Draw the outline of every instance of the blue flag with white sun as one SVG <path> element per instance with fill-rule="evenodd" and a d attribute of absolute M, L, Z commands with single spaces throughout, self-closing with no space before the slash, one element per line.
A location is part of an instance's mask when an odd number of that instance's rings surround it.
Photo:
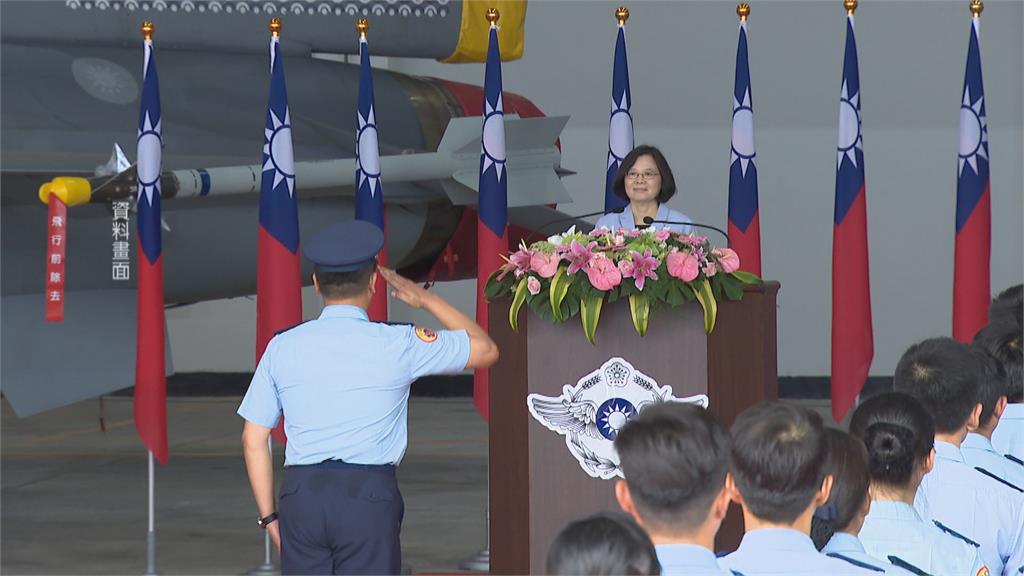
<path fill-rule="evenodd" d="M 295 179 L 291 127 L 284 73 L 278 36 L 274 36 L 271 43 L 271 82 L 264 137 L 263 164 L 261 183 L 259 224 L 262 228 L 290 251 L 297 254 L 299 243 L 298 214 L 295 196 Z"/>
<path fill-rule="evenodd" d="M 356 147 L 356 183 L 357 187 L 355 213 L 357 219 L 373 223 L 384 231 L 384 208 L 383 204 L 379 155 L 378 134 L 375 113 L 373 81 L 367 40 L 364 35 L 360 40 L 360 75 L 358 99 L 358 120 Z"/>
<path fill-rule="evenodd" d="M 634 148 L 634 138 L 631 111 L 631 98 L 624 26 L 619 23 L 614 56 L 611 107 L 609 127 L 609 142 L 606 173 L 606 185 L 604 211 L 608 212 L 625 206 L 628 202 L 614 193 L 614 178 L 623 159 Z"/>
<path fill-rule="evenodd" d="M 494 235 L 499 238 L 504 236 L 507 225 L 507 179 L 502 84 L 501 64 L 496 25 L 492 26 L 489 33 L 489 46 L 485 72 L 484 94 L 485 98 L 483 135 L 480 160 L 479 195 L 479 212 L 481 220 Z"/>

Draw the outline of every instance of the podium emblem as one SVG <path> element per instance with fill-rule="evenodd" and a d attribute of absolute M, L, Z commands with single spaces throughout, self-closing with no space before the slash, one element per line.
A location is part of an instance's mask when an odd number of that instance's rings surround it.
<path fill-rule="evenodd" d="M 637 370 L 624 358 L 614 357 L 605 362 L 600 368 L 584 376 L 574 385 L 565 384 L 561 396 L 553 397 L 536 394 L 527 395 L 527 405 L 530 413 L 540 424 L 564 437 L 567 448 L 587 474 L 594 478 L 607 479 L 623 477 L 613 443 L 618 433 L 627 422 L 636 417 L 647 407 L 653 404 L 670 401 L 693 403 L 707 409 L 709 401 L 705 394 L 681 398 L 674 397 L 670 386 L 659 386 L 654 379 Z"/>

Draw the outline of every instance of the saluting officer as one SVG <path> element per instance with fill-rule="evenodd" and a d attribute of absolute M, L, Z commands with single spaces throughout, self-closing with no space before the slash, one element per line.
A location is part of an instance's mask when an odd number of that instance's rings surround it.
<path fill-rule="evenodd" d="M 242 436 L 247 470 L 259 512 L 260 522 L 280 549 L 283 574 L 324 574 L 353 573 L 396 574 L 401 570 L 400 529 L 405 507 L 396 483 L 395 468 L 406 452 L 408 399 L 411 383 L 420 376 L 489 367 L 498 359 L 498 348 L 481 327 L 435 294 L 385 268 L 377 268 L 375 258 L 385 241 L 378 227 L 360 220 L 338 223 L 317 234 L 304 248 L 304 256 L 315 264 L 313 282 L 325 305 L 318 318 L 277 334 L 269 343 L 237 413 L 246 420 Z M 428 310 L 446 329 L 440 331 L 370 322 L 367 315 L 378 272 L 390 284 L 393 295 L 410 306 Z M 285 462 L 286 471 L 276 512 L 273 494 L 273 468 L 267 439 L 283 411 L 288 439 Z"/>

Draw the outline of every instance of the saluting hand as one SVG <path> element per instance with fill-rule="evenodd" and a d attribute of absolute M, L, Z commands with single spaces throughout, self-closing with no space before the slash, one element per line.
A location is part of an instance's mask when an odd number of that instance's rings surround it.
<path fill-rule="evenodd" d="M 400 275 L 392 269 L 378 266 L 378 271 L 392 289 L 391 294 L 406 304 L 413 308 L 422 308 L 427 300 L 431 295 L 423 288 L 416 283 Z"/>

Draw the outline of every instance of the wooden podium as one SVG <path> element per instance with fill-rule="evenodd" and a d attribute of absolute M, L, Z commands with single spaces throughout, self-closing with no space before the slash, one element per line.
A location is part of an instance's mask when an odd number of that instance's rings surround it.
<path fill-rule="evenodd" d="M 509 298 L 489 304 L 490 334 L 500 347 L 501 359 L 490 370 L 490 565 L 492 574 L 543 574 L 547 550 L 557 532 L 569 522 L 604 509 L 618 509 L 613 490 L 615 480 L 591 478 L 568 451 L 563 437 L 539 424 L 527 410 L 527 394 L 534 393 L 557 397 L 565 384 L 573 384 L 612 357 L 621 357 L 662 386 L 670 385 L 676 398 L 707 393 L 711 409 L 727 427 L 745 407 L 777 397 L 776 310 L 777 282 L 747 287 L 742 301 L 720 301 L 716 327 L 710 336 L 703 332 L 703 311 L 696 301 L 674 309 L 662 309 L 653 314 L 645 337 L 636 335 L 626 300 L 604 306 L 594 345 L 586 341 L 578 317 L 557 326 L 536 318 L 525 305 L 520 312 L 518 334 L 507 325 Z M 718 549 L 733 549 L 742 535 L 742 518 L 734 508 L 718 534 Z"/>

